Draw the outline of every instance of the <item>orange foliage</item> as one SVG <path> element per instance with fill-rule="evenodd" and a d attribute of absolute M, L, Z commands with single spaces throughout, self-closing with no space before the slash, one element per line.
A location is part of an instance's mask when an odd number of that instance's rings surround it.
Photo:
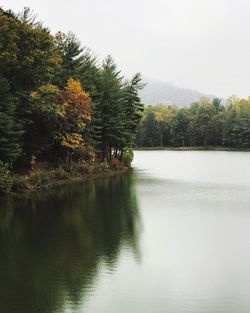
<path fill-rule="evenodd" d="M 63 115 L 65 119 L 69 119 L 71 122 L 75 123 L 78 127 L 83 129 L 85 127 L 85 123 L 90 120 L 91 112 L 91 99 L 88 93 L 83 90 L 79 81 L 71 78 L 68 81 L 64 91 L 63 91 L 59 97 L 59 102 L 63 104 L 64 109 L 64 113 Z"/>

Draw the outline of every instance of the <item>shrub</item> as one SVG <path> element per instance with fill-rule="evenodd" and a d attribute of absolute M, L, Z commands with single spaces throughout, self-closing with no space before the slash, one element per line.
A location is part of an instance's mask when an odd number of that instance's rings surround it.
<path fill-rule="evenodd" d="M 126 166 L 130 166 L 133 160 L 134 156 L 134 154 L 132 148 L 125 148 L 123 152 L 123 162 Z"/>
<path fill-rule="evenodd" d="M 112 167 L 117 170 L 120 168 L 120 160 L 118 158 L 114 158 L 114 156 L 111 160 Z"/>
<path fill-rule="evenodd" d="M 51 171 L 51 175 L 54 179 L 59 180 L 63 180 L 68 179 L 69 175 L 67 171 L 64 171 L 66 170 L 62 167 L 58 167 L 60 168 L 57 168 Z"/>
<path fill-rule="evenodd" d="M 94 164 L 96 160 L 96 153 L 94 148 L 87 146 L 82 146 L 74 152 L 73 160 L 76 162 L 80 160 L 84 160 L 83 163 L 85 162 L 89 164 Z"/>
<path fill-rule="evenodd" d="M 29 182 L 30 182 L 32 186 L 37 187 L 42 187 L 50 182 L 53 175 L 52 170 L 51 172 L 46 170 L 39 169 L 31 173 L 29 177 Z"/>
<path fill-rule="evenodd" d="M 103 172 L 107 172 L 110 168 L 109 164 L 106 162 L 102 162 L 97 166 L 99 167 L 101 174 Z"/>
<path fill-rule="evenodd" d="M 11 192 L 13 183 L 13 177 L 8 167 L 8 165 L 1 161 L 0 162 L 0 194 L 7 194 Z"/>
<path fill-rule="evenodd" d="M 76 176 L 80 175 L 84 175 L 89 173 L 89 171 L 90 165 L 85 162 L 80 162 L 82 163 L 77 163 L 73 165 L 73 169 L 72 169 L 74 173 Z"/>
<path fill-rule="evenodd" d="M 89 161 L 88 162 L 88 163 L 93 164 L 95 162 L 96 158 L 96 156 L 95 149 L 91 147 L 87 147 L 86 149 L 85 156 L 85 160 Z"/>
<path fill-rule="evenodd" d="M 12 190 L 17 193 L 22 193 L 30 188 L 29 187 L 27 180 L 27 177 L 20 176 L 20 177 L 18 176 L 16 177 L 14 177 L 13 183 Z"/>

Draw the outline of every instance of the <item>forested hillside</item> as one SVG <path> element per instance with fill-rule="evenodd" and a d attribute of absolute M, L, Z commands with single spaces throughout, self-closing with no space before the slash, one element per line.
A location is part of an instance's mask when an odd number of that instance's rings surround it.
<path fill-rule="evenodd" d="M 168 106 L 161 104 L 146 107 L 139 128 L 137 139 L 137 145 L 141 147 L 157 147 L 170 146 L 174 147 L 201 146 L 205 147 L 210 146 L 217 146 L 233 148 L 250 148 L 250 99 L 240 99 L 236 97 L 232 97 L 227 100 L 226 106 L 222 104 L 220 99 L 216 98 L 212 100 L 207 98 L 203 98 L 188 107 L 180 108 L 176 106 Z"/>
<path fill-rule="evenodd" d="M 0 154 L 2 173 L 8 169 L 12 171 L 21 172 L 32 169 L 39 163 L 45 163 L 51 167 L 66 166 L 70 169 L 73 162 L 87 161 L 92 162 L 110 161 L 112 157 L 121 160 L 123 155 L 124 148 L 133 146 L 136 131 L 143 107 L 137 92 L 142 88 L 141 75 L 137 72 L 130 81 L 125 81 L 113 59 L 109 55 L 101 64 L 91 51 L 81 46 L 80 42 L 73 33 L 66 33 L 59 32 L 54 35 L 42 23 L 37 21 L 31 11 L 26 8 L 22 13 L 16 14 L 10 11 L 0 10 Z"/>

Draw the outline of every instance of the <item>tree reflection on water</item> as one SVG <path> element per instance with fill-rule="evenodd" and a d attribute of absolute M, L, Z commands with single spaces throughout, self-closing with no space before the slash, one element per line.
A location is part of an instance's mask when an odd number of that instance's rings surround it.
<path fill-rule="evenodd" d="M 76 306 L 84 301 L 94 287 L 99 271 L 103 266 L 107 266 L 111 271 L 115 270 L 121 249 L 127 249 L 133 252 L 136 258 L 140 257 L 138 242 L 138 237 L 140 233 L 140 221 L 132 172 L 127 174 L 103 178 L 63 187 L 50 191 L 28 195 L 14 201 L 8 200 L 0 204 L 0 291 L 1 295 L 0 312 L 23 312 L 27 313 L 40 312 L 65 312 L 68 306 Z"/>

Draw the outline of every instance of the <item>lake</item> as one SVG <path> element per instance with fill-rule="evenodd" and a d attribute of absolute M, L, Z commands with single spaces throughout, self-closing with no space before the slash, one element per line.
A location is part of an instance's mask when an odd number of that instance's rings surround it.
<path fill-rule="evenodd" d="M 62 187 L 54 190 L 23 196 L 17 199 L 0 202 L 0 312 L 9 313 L 155 313 L 250 313 L 250 152 L 174 151 L 136 151 L 133 166 L 133 172 Z"/>

